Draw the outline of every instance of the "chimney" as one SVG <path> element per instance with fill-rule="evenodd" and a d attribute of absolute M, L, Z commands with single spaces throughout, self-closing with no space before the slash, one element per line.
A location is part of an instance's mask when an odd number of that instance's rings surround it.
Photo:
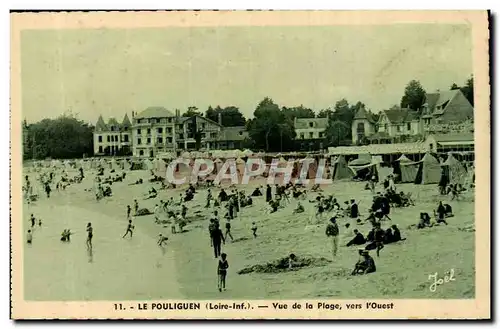
<path fill-rule="evenodd" d="M 218 121 L 219 125 L 223 126 L 222 125 L 222 115 L 219 111 L 218 116 Z"/>

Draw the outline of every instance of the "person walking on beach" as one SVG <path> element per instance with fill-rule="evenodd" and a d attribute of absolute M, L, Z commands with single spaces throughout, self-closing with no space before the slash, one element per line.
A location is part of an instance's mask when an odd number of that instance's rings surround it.
<path fill-rule="evenodd" d="M 254 238 L 257 238 L 257 233 L 256 235 L 257 230 L 257 226 L 255 222 L 252 222 L 252 228 L 251 226 L 252 233 Z"/>
<path fill-rule="evenodd" d="M 87 225 L 86 230 L 88 234 L 87 241 L 86 239 L 86 244 L 88 249 L 92 249 L 92 244 L 93 232 L 93 228 L 90 222 Z"/>
<path fill-rule="evenodd" d="M 32 213 L 30 218 L 31 224 L 32 229 L 35 225 L 36 219 Z"/>
<path fill-rule="evenodd" d="M 232 242 L 234 240 L 232 235 L 231 232 L 231 226 L 230 219 L 227 219 L 227 221 L 225 225 L 225 239 L 227 240 L 228 235 L 231 239 Z"/>
<path fill-rule="evenodd" d="M 164 236 L 160 233 L 159 235 L 159 239 L 157 243 L 158 245 L 159 246 L 163 248 L 163 245 L 167 243 L 168 237 Z"/>
<path fill-rule="evenodd" d="M 217 258 L 221 255 L 221 244 L 224 243 L 225 245 L 225 239 L 223 234 L 221 230 L 220 229 L 218 224 L 215 224 L 215 227 L 212 234 L 212 242 L 214 251 L 214 255 L 216 259 Z"/>
<path fill-rule="evenodd" d="M 226 290 L 226 282 L 227 270 L 229 266 L 227 259 L 227 254 L 222 252 L 221 257 L 221 258 L 218 263 L 218 271 L 217 269 L 218 277 L 218 287 L 219 291 Z"/>
<path fill-rule="evenodd" d="M 132 220 L 129 220 L 127 227 L 126 232 L 123 236 L 122 238 L 125 238 L 130 232 L 130 236 L 132 239 L 133 235 L 133 231 L 134 227 L 132 224 Z"/>

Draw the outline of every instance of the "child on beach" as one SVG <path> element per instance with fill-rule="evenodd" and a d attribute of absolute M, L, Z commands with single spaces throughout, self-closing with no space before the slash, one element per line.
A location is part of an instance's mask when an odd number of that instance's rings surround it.
<path fill-rule="evenodd" d="M 31 230 L 28 230 L 27 233 L 27 242 L 30 246 L 32 243 L 32 238 L 33 238 Z"/>
<path fill-rule="evenodd" d="M 133 235 L 133 229 L 136 227 L 132 225 L 132 220 L 129 220 L 127 227 L 126 232 L 123 236 L 122 238 L 125 238 L 128 234 L 129 232 L 130 234 L 131 239 Z"/>
<path fill-rule="evenodd" d="M 226 282 L 227 270 L 229 266 L 227 259 L 227 254 L 222 252 L 221 257 L 221 258 L 218 263 L 218 287 L 219 291 L 226 290 Z"/>
<path fill-rule="evenodd" d="M 87 247 L 88 249 L 92 249 L 92 243 L 93 233 L 93 229 L 90 222 L 87 225 L 86 232 L 87 230 L 88 236 L 86 242 Z"/>
<path fill-rule="evenodd" d="M 225 225 L 225 230 L 226 228 L 225 235 L 225 239 L 227 240 L 228 235 L 231 239 L 232 242 L 234 240 L 233 237 L 231 233 L 231 226 L 230 221 L 228 218 L 227 221 Z"/>
<path fill-rule="evenodd" d="M 252 222 L 252 225 L 251 229 L 253 233 L 254 238 L 258 237 L 257 236 L 256 232 L 257 230 L 257 226 L 255 222 Z"/>
<path fill-rule="evenodd" d="M 168 238 L 169 237 L 164 236 L 160 233 L 159 235 L 159 239 L 157 243 L 159 245 L 157 246 L 163 247 L 163 244 L 167 242 Z"/>

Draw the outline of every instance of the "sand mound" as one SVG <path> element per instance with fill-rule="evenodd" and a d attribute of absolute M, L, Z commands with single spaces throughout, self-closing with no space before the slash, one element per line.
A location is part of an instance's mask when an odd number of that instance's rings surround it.
<path fill-rule="evenodd" d="M 267 263 L 263 265 L 259 264 L 244 268 L 237 273 L 239 274 L 246 274 L 254 272 L 259 273 L 277 273 L 289 271 L 289 258 L 285 257 L 276 261 Z M 319 267 L 328 265 L 331 261 L 327 259 L 322 257 L 318 258 L 306 257 L 298 257 L 293 263 L 292 269 L 296 269 L 306 267 Z"/>

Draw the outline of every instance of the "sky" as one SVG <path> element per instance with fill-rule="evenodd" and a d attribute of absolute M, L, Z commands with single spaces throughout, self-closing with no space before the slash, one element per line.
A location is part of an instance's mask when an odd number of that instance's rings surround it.
<path fill-rule="evenodd" d="M 69 111 L 86 121 L 95 122 L 100 114 L 107 120 L 111 117 L 121 120 L 125 113 L 139 112 L 150 106 L 162 106 L 168 109 L 185 111 L 189 106 L 196 106 L 204 112 L 209 106 L 237 106 L 247 118 L 252 116 L 256 106 L 264 97 L 270 97 L 281 106 L 306 106 L 317 111 L 334 106 L 335 102 L 343 98 L 354 104 L 359 100 L 376 113 L 400 102 L 406 84 L 413 79 L 419 80 L 427 91 L 448 90 L 452 83 L 463 84 L 472 74 L 472 39 L 470 27 L 466 25 L 422 24 L 393 24 L 384 26 L 208 27 L 184 28 L 42 30 L 23 31 L 21 37 L 21 71 L 22 115 L 29 122 L 55 117 Z"/>

